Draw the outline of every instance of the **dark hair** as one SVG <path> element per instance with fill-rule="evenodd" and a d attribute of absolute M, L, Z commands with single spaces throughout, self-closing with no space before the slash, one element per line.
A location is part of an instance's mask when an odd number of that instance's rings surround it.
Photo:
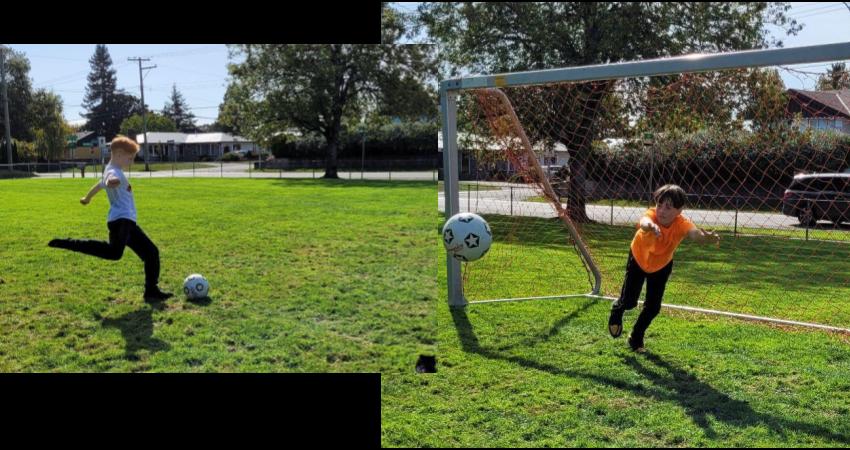
<path fill-rule="evenodd" d="M 668 200 L 672 203 L 674 207 L 678 209 L 683 207 L 686 201 L 686 194 L 684 190 L 677 185 L 671 184 L 667 184 L 657 189 L 653 195 L 653 199 L 656 205 L 663 203 Z"/>

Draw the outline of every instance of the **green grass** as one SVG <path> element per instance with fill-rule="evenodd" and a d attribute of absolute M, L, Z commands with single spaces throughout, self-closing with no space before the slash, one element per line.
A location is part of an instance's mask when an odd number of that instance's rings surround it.
<path fill-rule="evenodd" d="M 720 248 L 702 246 L 685 240 L 675 253 L 673 277 L 665 293 L 665 300 L 669 303 L 818 323 L 850 328 L 850 308 L 842 308 L 836 299 L 850 298 L 850 231 L 828 229 L 810 230 L 809 241 L 805 240 L 805 230 L 738 229 L 753 234 L 733 236 L 729 228 L 717 228 L 722 237 Z M 587 272 L 567 239 L 567 234 L 559 220 L 486 215 L 497 240 L 487 257 L 467 267 L 468 282 L 465 295 L 473 300 L 590 292 L 591 287 Z M 634 234 L 634 227 L 589 224 L 583 226 L 582 234 L 603 275 L 602 293 L 614 297 L 618 295 L 631 240 Z M 516 236 L 516 242 L 505 242 L 508 235 Z"/>
<path fill-rule="evenodd" d="M 162 263 L 161 287 L 178 293 L 184 277 L 198 271 L 211 281 L 210 301 L 192 303 L 178 295 L 157 309 L 142 302 L 143 265 L 129 248 L 121 261 L 113 262 L 45 246 L 51 237 L 106 239 L 107 196 L 101 194 L 85 207 L 77 202 L 90 186 L 90 180 L 6 180 L 1 182 L 0 257 L 0 371 L 103 372 L 275 371 L 411 373 L 419 353 L 433 353 L 436 293 L 433 202 L 435 183 L 401 183 L 315 180 L 183 179 L 132 179 L 140 225 L 159 247 Z"/>
<path fill-rule="evenodd" d="M 645 336 L 649 354 L 631 353 L 623 338 L 615 340 L 607 334 L 608 301 L 585 298 L 471 305 L 456 311 L 446 306 L 444 257 L 440 254 L 438 322 L 438 374 L 406 378 L 384 389 L 383 446 L 579 447 L 584 446 L 627 447 L 663 446 L 690 447 L 850 446 L 850 336 L 754 323 L 663 309 Z M 812 258 L 810 250 L 824 249 L 817 243 L 774 238 L 725 241 L 720 249 L 682 243 L 664 301 L 718 308 L 765 311 L 850 327 L 847 244 L 830 247 L 835 261 Z M 471 287 L 480 298 L 590 291 L 587 276 L 565 239 L 556 220 L 523 219 L 514 232 L 524 234 L 519 257 L 508 264 L 500 264 L 509 252 L 496 248 L 504 225 L 496 215 L 487 217 L 498 241 L 485 259 L 466 265 Z M 605 262 L 604 272 L 621 273 L 632 229 L 596 225 L 586 232 L 591 247 Z M 639 312 L 634 309 L 625 315 L 626 336 Z M 498 271 L 498 275 L 476 282 L 487 269 Z"/>

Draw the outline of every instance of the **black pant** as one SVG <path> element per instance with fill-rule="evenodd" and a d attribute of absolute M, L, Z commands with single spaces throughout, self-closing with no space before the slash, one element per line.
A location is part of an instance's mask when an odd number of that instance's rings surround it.
<path fill-rule="evenodd" d="M 634 338 L 642 339 L 647 328 L 660 311 L 662 299 L 667 282 L 672 271 L 673 264 L 672 260 L 660 270 L 652 273 L 646 273 L 640 267 L 630 251 L 626 267 L 626 273 L 619 299 L 613 303 L 613 307 L 628 310 L 635 308 L 645 280 L 647 284 L 646 297 L 643 308 L 631 333 Z"/>
<path fill-rule="evenodd" d="M 144 261 L 145 273 L 145 290 L 157 287 L 160 270 L 160 261 L 158 249 L 134 221 L 127 219 L 119 219 L 107 223 L 109 231 L 109 242 L 90 240 L 67 239 L 63 243 L 62 248 L 111 260 L 119 260 L 123 255 L 125 247 L 129 247 Z"/>

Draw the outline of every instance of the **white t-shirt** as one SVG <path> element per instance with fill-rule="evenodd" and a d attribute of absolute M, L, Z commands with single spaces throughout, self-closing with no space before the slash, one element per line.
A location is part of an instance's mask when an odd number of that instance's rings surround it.
<path fill-rule="evenodd" d="M 107 222 L 111 222 L 118 219 L 128 219 L 134 221 L 138 220 L 131 186 L 120 167 L 110 163 L 104 169 L 101 185 L 106 190 L 110 205 Z M 119 186 L 112 188 L 108 187 L 107 180 L 112 174 L 120 180 Z"/>

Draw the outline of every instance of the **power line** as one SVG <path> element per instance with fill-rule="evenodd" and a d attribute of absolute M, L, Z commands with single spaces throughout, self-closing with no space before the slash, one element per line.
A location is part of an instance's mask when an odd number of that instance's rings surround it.
<path fill-rule="evenodd" d="M 843 5 L 830 5 L 831 9 L 815 12 L 808 13 L 795 17 L 796 21 L 804 18 L 808 18 L 825 14 L 829 14 L 835 12 L 843 10 Z"/>

